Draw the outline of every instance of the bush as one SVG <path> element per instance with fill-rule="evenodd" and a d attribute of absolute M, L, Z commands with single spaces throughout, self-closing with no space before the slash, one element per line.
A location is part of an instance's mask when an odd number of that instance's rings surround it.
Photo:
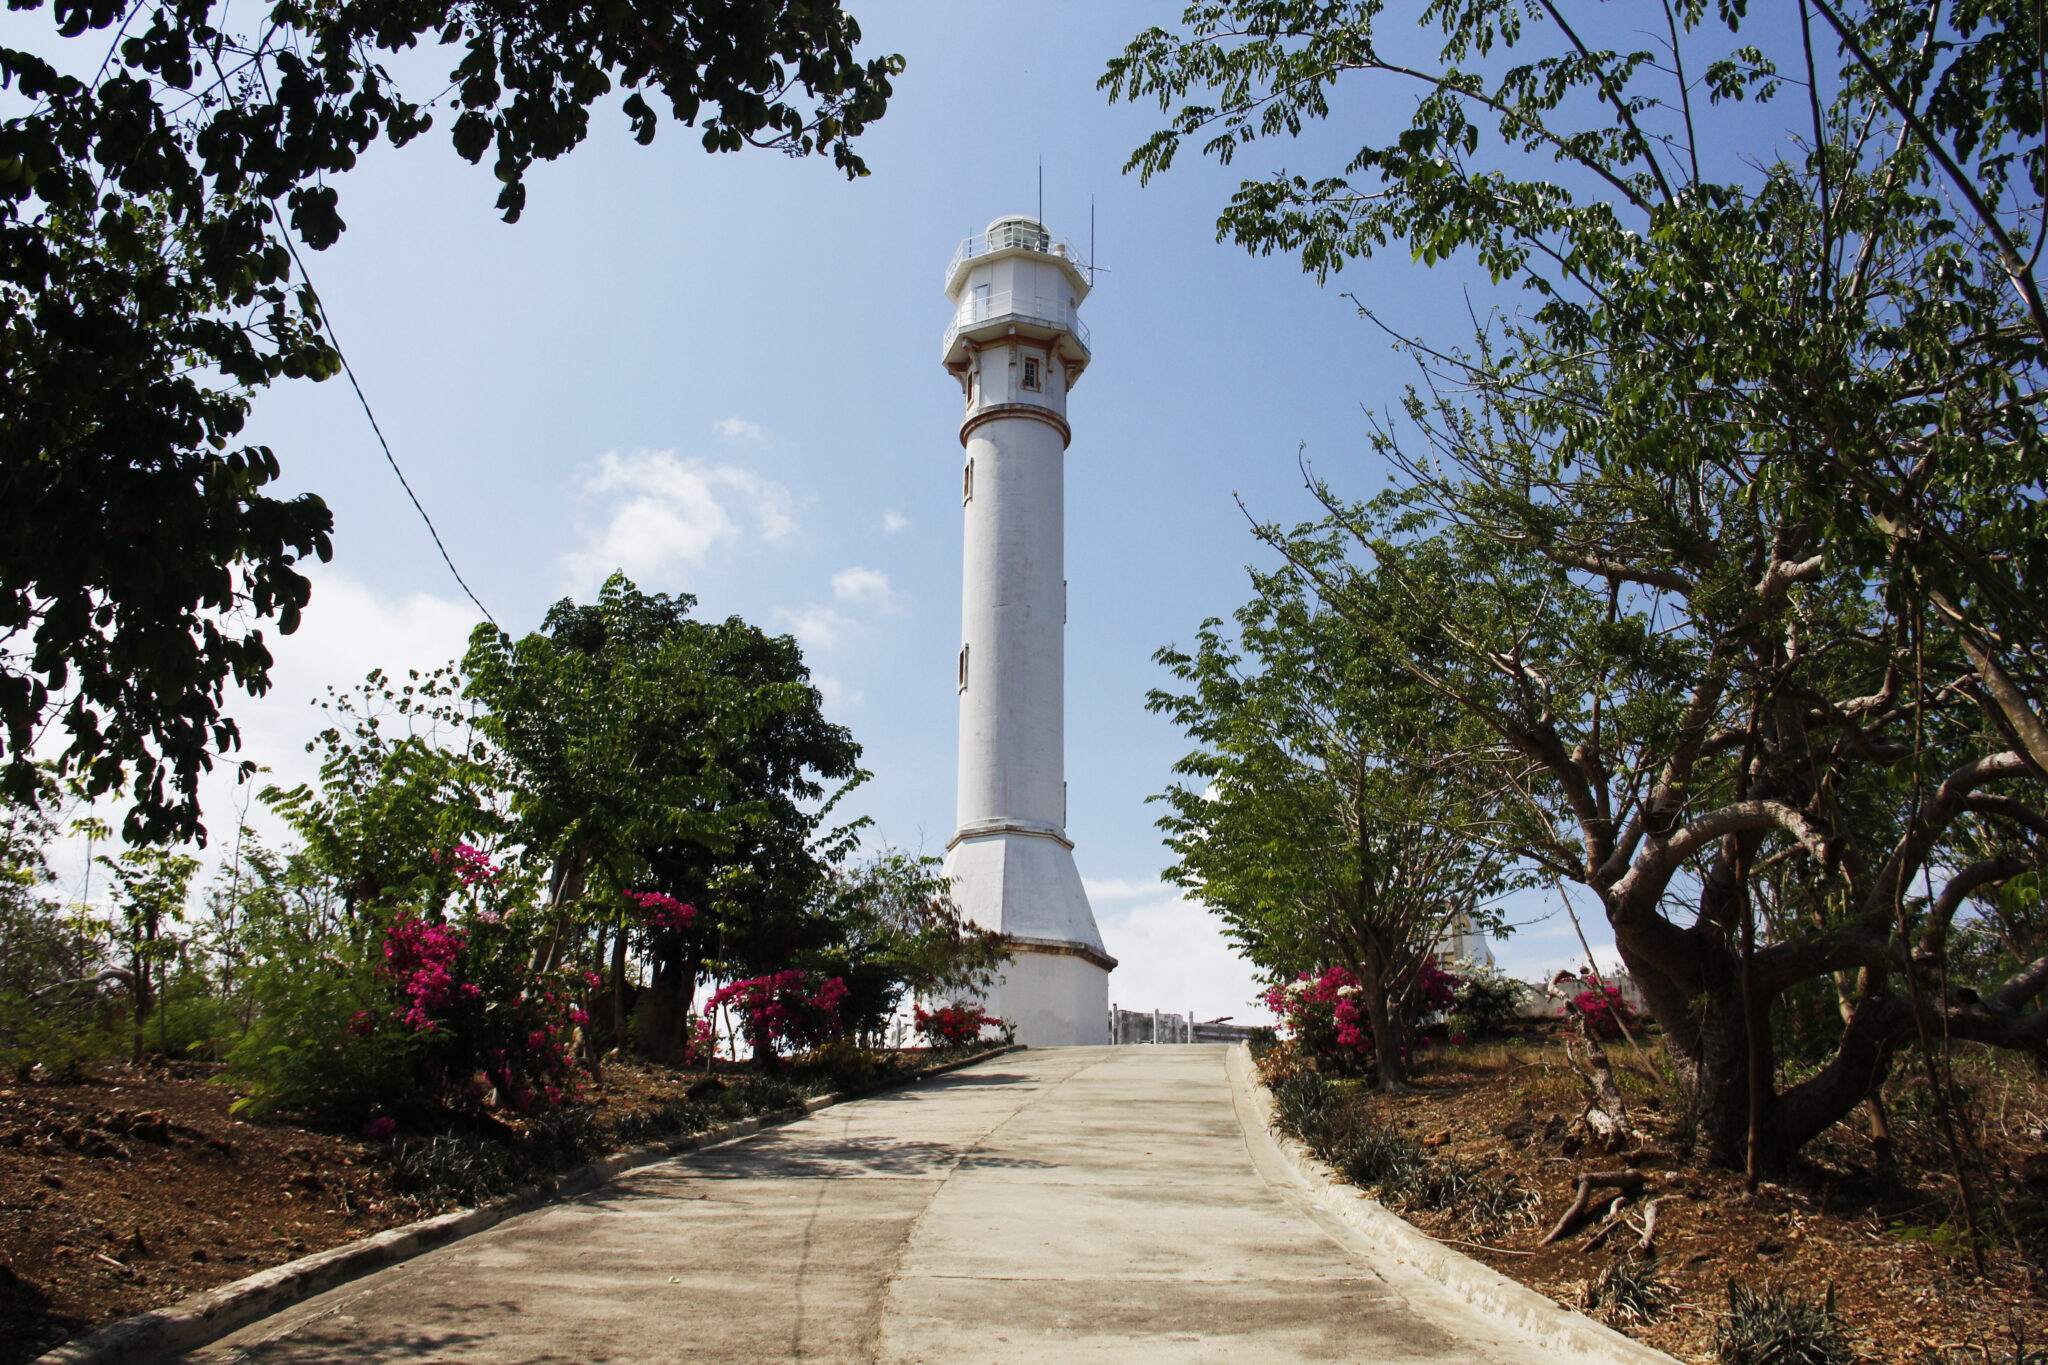
<path fill-rule="evenodd" d="M 801 1048 L 819 1047 L 845 1034 L 839 1011 L 848 989 L 841 977 L 824 978 L 818 973 L 791 969 L 769 975 L 735 981 L 715 992 L 705 1004 L 706 1015 L 726 1006 L 738 1013 L 757 1062 L 770 1065 L 785 1045 Z"/>
<path fill-rule="evenodd" d="M 430 1195 L 473 1205 L 513 1192 L 531 1179 L 525 1165 L 508 1145 L 480 1138 L 444 1135 L 423 1140 L 397 1142 L 388 1158 L 390 1184 L 396 1192 Z"/>
<path fill-rule="evenodd" d="M 1427 1151 L 1417 1142 L 1390 1129 L 1373 1124 L 1354 1129 L 1335 1163 L 1345 1178 L 1362 1189 L 1376 1189 L 1389 1182 L 1402 1179 L 1410 1171 L 1428 1163 Z"/>
<path fill-rule="evenodd" d="M 1752 1290 L 1730 1279 L 1728 1288 L 1729 1306 L 1716 1329 L 1714 1346 L 1717 1365 L 1852 1365 L 1854 1357 L 1836 1311 L 1832 1286 L 1820 1302 L 1793 1296 L 1766 1284 L 1761 1290 Z"/>
<path fill-rule="evenodd" d="M 920 1007 L 914 1009 L 914 1023 L 917 1032 L 924 1037 L 930 1047 L 941 1050 L 964 1047 L 979 1041 L 984 1030 L 990 1026 L 1002 1027 L 1004 1021 L 988 1014 L 981 1005 L 970 1002 L 954 1002 L 929 1012 Z"/>
<path fill-rule="evenodd" d="M 1454 993 L 1455 1017 L 1469 1021 L 1462 1031 L 1473 1039 L 1499 1033 L 1519 1018 L 1519 1010 L 1527 988 L 1524 983 L 1491 965 L 1473 967 L 1459 982 Z"/>
<path fill-rule="evenodd" d="M 1319 1155 L 1323 1155 L 1331 1137 L 1331 1126 L 1339 1111 L 1339 1099 L 1320 1075 L 1312 1072 L 1299 1072 L 1274 1082 L 1271 1089 L 1275 1104 L 1275 1121 L 1283 1132 L 1303 1142 Z"/>
<path fill-rule="evenodd" d="M 1636 1015 L 1617 987 L 1609 986 L 1602 990 L 1589 988 L 1570 1001 L 1570 1011 L 1583 1020 L 1590 1033 L 1604 1041 L 1621 1038 L 1624 1026 L 1633 1029 L 1637 1022 Z"/>
<path fill-rule="evenodd" d="M 1658 1262 L 1652 1257 L 1630 1253 L 1619 1258 L 1587 1288 L 1583 1303 L 1585 1310 L 1602 1312 L 1612 1321 L 1636 1324 L 1646 1322 L 1662 1312 L 1669 1291 L 1658 1275 Z"/>
<path fill-rule="evenodd" d="M 1302 972 L 1296 980 L 1271 987 L 1263 998 L 1305 1054 L 1343 1074 L 1358 1074 L 1372 1066 L 1374 1041 L 1357 978 L 1344 967 L 1334 966 L 1320 973 Z M 1430 959 L 1419 968 L 1409 1010 L 1417 1021 L 1439 1013 L 1453 1005 L 1459 980 Z"/>
<path fill-rule="evenodd" d="M 840 1038 L 814 1051 L 804 1059 L 806 1064 L 817 1069 L 836 1091 L 861 1091 L 873 1085 L 879 1073 L 882 1060 L 878 1054 L 860 1046 L 850 1038 Z"/>
<path fill-rule="evenodd" d="M 230 1069 L 250 1087 L 238 1106 L 259 1114 L 287 1105 L 333 1120 L 361 1122 L 383 1114 L 424 1121 L 437 1114 L 481 1114 L 493 1097 L 501 1107 L 523 1114 L 553 1109 L 575 1093 L 574 1067 L 568 1052 L 569 1029 L 583 1017 L 568 999 L 568 976 L 539 977 L 527 969 L 528 942 L 505 923 L 478 916 L 459 926 L 425 919 L 400 909 L 383 928 L 275 943 L 248 979 L 257 1004 L 255 1023 L 229 1054 Z"/>

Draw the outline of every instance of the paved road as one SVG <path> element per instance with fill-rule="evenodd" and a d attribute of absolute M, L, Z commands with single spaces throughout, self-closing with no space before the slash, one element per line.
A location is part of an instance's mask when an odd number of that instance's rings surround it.
<path fill-rule="evenodd" d="M 1546 1360 L 1421 1281 L 1375 1270 L 1345 1229 L 1295 1188 L 1246 1106 L 1221 1045 L 1047 1050 L 1011 1054 L 915 1087 L 835 1107 L 753 1138 L 639 1170 L 588 1196 L 529 1213 L 476 1236 L 339 1288 L 186 1357 L 191 1361 L 301 1365 L 377 1361 L 545 1362 L 810 1361 L 995 1365 L 999 1362 L 1494 1362 L 1535 1365 Z"/>

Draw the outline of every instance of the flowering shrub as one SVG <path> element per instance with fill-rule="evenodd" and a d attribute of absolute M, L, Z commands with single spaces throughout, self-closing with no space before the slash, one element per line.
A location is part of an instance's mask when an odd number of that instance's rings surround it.
<path fill-rule="evenodd" d="M 718 990 L 705 1004 L 707 1014 L 721 1007 L 732 1007 L 740 1016 L 756 1057 L 765 1062 L 786 1046 L 805 1048 L 819 1046 L 844 1033 L 838 1011 L 848 989 L 840 976 L 821 979 L 817 973 L 790 969 L 770 975 L 736 981 Z"/>
<path fill-rule="evenodd" d="M 991 1025 L 1000 1027 L 1004 1021 L 988 1014 L 980 1005 L 972 1003 L 953 1003 L 928 1012 L 920 1006 L 914 1009 L 915 1030 L 934 1048 L 958 1047 L 978 1041 L 984 1028 Z"/>
<path fill-rule="evenodd" d="M 1586 990 L 1572 999 L 1569 1008 L 1572 1013 L 1582 1019 L 1587 1029 L 1593 1036 L 1603 1039 L 1620 1038 L 1624 1025 L 1632 1027 L 1637 1023 L 1635 1014 L 1617 987 L 1609 986 L 1603 990 L 1596 988 Z"/>
<path fill-rule="evenodd" d="M 402 910 L 368 946 L 372 956 L 356 977 L 356 1007 L 322 1041 L 322 1014 L 305 1011 L 275 1020 L 309 1050 L 308 1065 L 269 1069 L 268 1084 L 258 1087 L 258 1108 L 293 1102 L 318 1109 L 372 1108 L 366 1136 L 389 1136 L 396 1120 L 384 1111 L 476 1111 L 496 1091 L 498 1102 L 523 1114 L 555 1107 L 575 1090 L 575 1067 L 569 1055 L 569 1029 L 587 1019 L 567 998 L 571 985 L 565 976 L 540 976 L 526 968 L 526 944 L 499 920 L 480 914 L 464 928 Z"/>
<path fill-rule="evenodd" d="M 452 865 L 465 888 L 497 882 L 501 871 L 484 852 L 465 842 L 448 851 L 435 850 L 429 855 L 436 864 Z"/>
<path fill-rule="evenodd" d="M 680 902 L 665 894 L 657 892 L 629 892 L 624 893 L 627 899 L 639 905 L 643 913 L 643 924 L 649 931 L 680 932 L 691 926 L 697 914 L 696 907 Z"/>
<path fill-rule="evenodd" d="M 684 1061 L 686 1065 L 703 1065 L 717 1058 L 719 1047 L 719 1037 L 712 1015 L 708 1011 L 694 1020 L 686 1046 Z"/>
<path fill-rule="evenodd" d="M 481 989 L 472 982 L 457 982 L 452 974 L 465 943 L 465 935 L 446 925 L 404 916 L 393 924 L 386 935 L 383 947 L 385 962 L 383 972 L 410 1005 L 400 1017 L 401 1024 L 415 1032 L 431 1033 L 438 1030 L 437 1012 L 443 1012 L 459 998 L 476 999 Z M 357 1017 L 362 1021 L 360 1034 L 375 1026 L 367 1012 Z"/>
<path fill-rule="evenodd" d="M 1344 967 L 1332 967 L 1321 973 L 1302 972 L 1297 980 L 1272 987 L 1263 998 L 1301 1048 L 1311 1056 L 1346 1070 L 1358 1069 L 1370 1062 L 1373 1054 L 1373 1036 L 1356 978 Z M 1418 971 L 1411 1007 L 1414 1014 L 1425 1016 L 1441 1012 L 1454 1004 L 1458 979 L 1430 959 Z M 1427 1040 L 1418 1038 L 1417 1046 L 1427 1046 Z"/>

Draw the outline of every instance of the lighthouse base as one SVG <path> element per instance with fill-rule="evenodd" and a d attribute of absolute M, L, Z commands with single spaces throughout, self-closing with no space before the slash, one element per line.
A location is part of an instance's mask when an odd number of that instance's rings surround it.
<path fill-rule="evenodd" d="M 989 1010 L 1015 1026 L 1017 1040 L 1029 1047 L 1092 1046 L 1108 1044 L 1108 971 L 1083 957 L 1013 941 L 1012 957 L 990 995 Z"/>
<path fill-rule="evenodd" d="M 1067 840 L 1052 832 L 1011 827 L 971 827 L 956 835 L 944 865 L 956 904 L 971 922 L 1001 931 L 1010 942 L 1012 957 L 989 994 L 988 1009 L 1016 1027 L 1018 1041 L 1033 1047 L 1107 1044 L 1108 974 L 1117 963 L 1105 952 Z"/>

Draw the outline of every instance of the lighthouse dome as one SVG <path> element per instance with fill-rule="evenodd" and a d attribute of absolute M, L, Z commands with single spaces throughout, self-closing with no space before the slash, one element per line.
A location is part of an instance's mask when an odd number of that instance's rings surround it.
<path fill-rule="evenodd" d="M 1006 215 L 993 220 L 986 229 L 987 250 L 991 251 L 1013 248 L 1045 252 L 1050 250 L 1052 245 L 1051 235 L 1042 223 L 1034 218 L 1023 215 Z"/>

